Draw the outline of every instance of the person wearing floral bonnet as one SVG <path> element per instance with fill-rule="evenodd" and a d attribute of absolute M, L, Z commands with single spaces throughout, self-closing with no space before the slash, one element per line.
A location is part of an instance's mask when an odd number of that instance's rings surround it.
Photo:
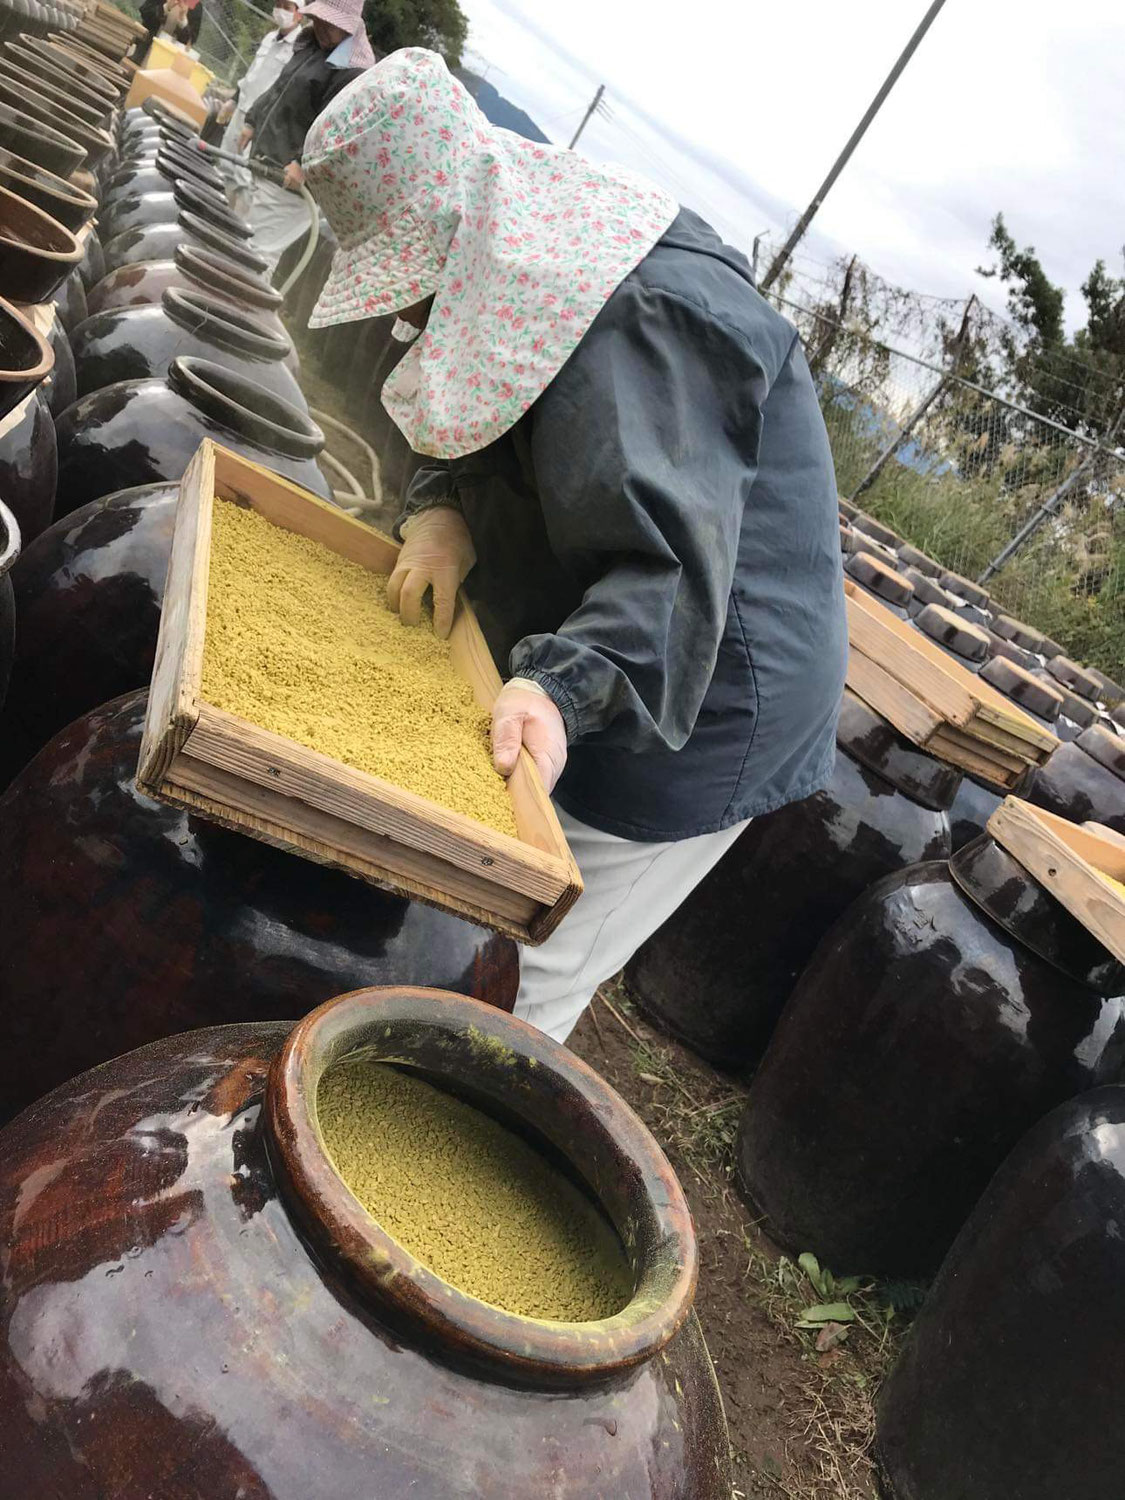
<path fill-rule="evenodd" d="M 829 779 L 845 672 L 846 630 L 833 465 L 816 394 L 795 330 L 755 291 L 746 258 L 654 185 L 491 126 L 436 53 L 411 48 L 389 55 L 339 94 L 310 130 L 302 159 L 308 182 L 340 244 L 310 327 L 395 313 L 419 334 L 382 389 L 383 405 L 424 462 L 409 487 L 388 600 L 408 625 L 421 622 L 424 594 L 432 590 L 434 630 L 449 633 L 458 585 L 465 584 L 506 682 L 492 713 L 493 760 L 506 775 L 524 744 L 552 794 L 585 883 L 585 894 L 543 946 L 523 949 L 516 1013 L 564 1041 L 600 983 L 617 972 L 738 838 L 750 819 L 818 791 Z"/>

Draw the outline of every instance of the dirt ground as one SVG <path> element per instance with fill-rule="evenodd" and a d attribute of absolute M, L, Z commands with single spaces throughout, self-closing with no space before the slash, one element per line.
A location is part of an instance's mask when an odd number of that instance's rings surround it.
<path fill-rule="evenodd" d="M 776 1250 L 737 1195 L 731 1179 L 733 1145 L 746 1085 L 719 1073 L 646 1023 L 620 981 L 605 985 L 571 1039 L 572 1048 L 616 1088 L 652 1130 L 677 1170 L 695 1218 L 701 1253 L 701 1271 L 695 1306 L 717 1371 L 733 1446 L 736 1500 L 783 1497 L 787 1500 L 874 1500 L 878 1493 L 870 1456 L 874 1393 L 896 1350 L 918 1290 L 863 1284 L 852 1293 L 815 1285 L 803 1268 Z M 804 1329 L 796 1327 L 806 1309 L 836 1301 L 848 1302 L 855 1320 Z"/>
<path fill-rule="evenodd" d="M 878 1494 L 871 1458 L 874 1395 L 921 1293 L 918 1288 L 834 1285 L 816 1263 L 779 1254 L 736 1194 L 731 1177 L 734 1139 L 746 1092 L 745 1083 L 722 1075 L 646 1023 L 620 981 L 604 986 L 570 1044 L 620 1092 L 655 1134 L 681 1177 L 694 1215 L 701 1252 L 701 1272 L 695 1306 L 719 1377 L 733 1449 L 736 1500 L 875 1500 Z M 302 349 L 302 383 L 311 407 L 328 415 L 343 414 L 338 393 L 307 349 Z M 330 449 L 369 494 L 374 487 L 368 453 L 325 423 Z M 845 1320 L 798 1328 L 807 1309 L 846 1302 Z M 385 530 L 393 523 L 392 506 L 364 517 Z M 337 473 L 326 469 L 335 488 L 345 486 Z"/>

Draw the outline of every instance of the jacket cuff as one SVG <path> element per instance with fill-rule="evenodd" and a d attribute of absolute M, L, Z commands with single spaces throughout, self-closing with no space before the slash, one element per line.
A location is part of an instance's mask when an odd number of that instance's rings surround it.
<path fill-rule="evenodd" d="M 510 666 L 513 676 L 536 683 L 554 702 L 563 719 L 568 744 L 574 743 L 580 735 L 579 712 L 568 690 L 559 678 L 551 673 L 532 667 L 517 669 L 514 660 L 514 653 Z"/>

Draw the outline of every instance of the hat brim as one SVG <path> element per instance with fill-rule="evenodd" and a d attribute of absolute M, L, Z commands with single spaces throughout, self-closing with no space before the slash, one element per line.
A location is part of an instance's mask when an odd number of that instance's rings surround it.
<path fill-rule="evenodd" d="M 354 245 L 337 250 L 323 288 L 308 321 L 309 328 L 319 328 L 352 321 L 396 314 L 434 293 L 441 275 L 429 243 L 423 232 L 406 219 L 392 238 L 381 230 Z"/>

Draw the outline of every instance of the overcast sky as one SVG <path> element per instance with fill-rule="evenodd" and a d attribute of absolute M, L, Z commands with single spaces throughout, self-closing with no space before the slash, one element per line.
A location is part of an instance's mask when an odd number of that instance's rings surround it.
<path fill-rule="evenodd" d="M 985 259 L 990 220 L 1001 209 L 1018 244 L 1034 244 L 1049 276 L 1067 289 L 1067 319 L 1072 329 L 1084 321 L 1079 287 L 1099 255 L 1119 275 L 1125 231 L 1125 0 L 948 0 L 819 214 L 804 247 L 812 260 L 852 251 L 888 278 L 925 293 L 964 298 L 972 289 L 1000 311 L 1004 299 L 973 271 Z M 683 0 L 666 12 L 676 29 L 665 30 L 653 0 L 461 0 L 470 20 L 469 65 L 490 64 L 489 81 L 537 120 L 550 138 L 565 145 L 599 81 L 613 118 L 594 116 L 580 145 L 594 159 L 618 161 L 659 180 L 746 252 L 761 229 L 776 235 L 792 224 L 822 179 L 926 7 L 927 0 L 797 0 L 767 5 L 728 0 Z"/>

